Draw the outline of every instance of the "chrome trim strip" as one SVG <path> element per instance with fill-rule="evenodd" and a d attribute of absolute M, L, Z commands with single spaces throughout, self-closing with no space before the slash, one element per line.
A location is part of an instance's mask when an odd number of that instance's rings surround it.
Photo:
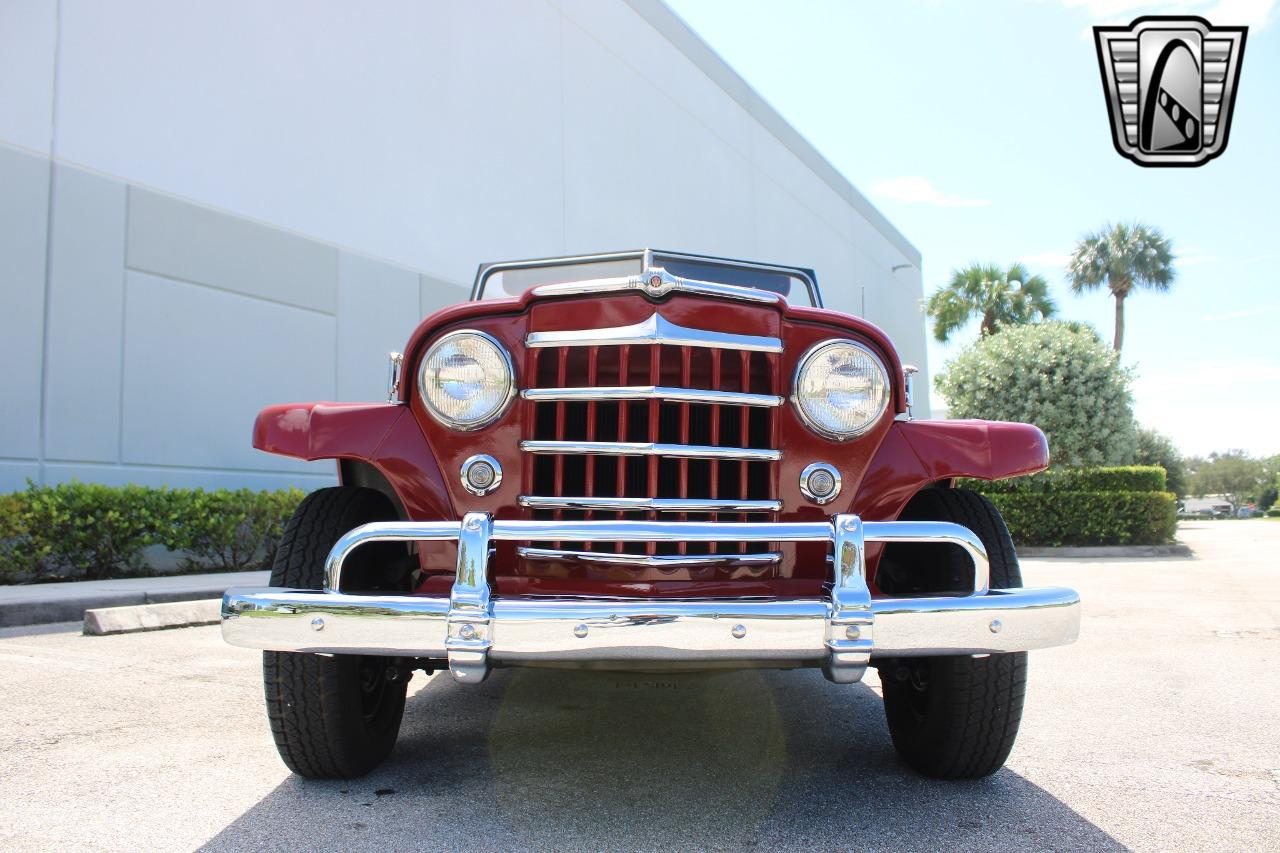
<path fill-rule="evenodd" d="M 602 442 L 535 440 L 525 440 L 520 443 L 522 451 L 537 454 L 556 454 L 661 456 L 678 458 L 753 461 L 779 461 L 782 456 L 781 451 L 769 449 L 715 447 L 644 442 Z"/>
<path fill-rule="evenodd" d="M 649 345 L 654 344 L 776 353 L 783 352 L 782 340 L 772 337 L 741 335 L 683 327 L 671 322 L 656 312 L 647 319 L 634 325 L 600 329 L 529 332 L 526 337 L 526 346 L 532 348 L 576 346 Z"/>
<path fill-rule="evenodd" d="M 829 652 L 826 641 L 832 602 L 823 598 L 759 600 L 727 599 L 645 599 L 497 598 L 491 603 L 493 632 L 488 658 L 502 662 L 597 660 L 616 661 L 786 661 L 818 666 Z M 233 646 L 294 652 L 385 655 L 444 659 L 448 598 L 395 595 L 367 596 L 292 589 L 247 587 L 227 590 L 222 603 L 222 636 Z M 1078 593 L 1066 588 L 995 589 L 982 596 L 871 599 L 870 608 L 875 630 L 871 658 L 983 654 L 1027 651 L 1069 644 L 1078 637 L 1081 609 Z"/>
<path fill-rule="evenodd" d="M 776 551 L 748 554 L 689 555 L 651 555 L 605 552 L 582 551 L 527 547 L 518 547 L 517 552 L 520 557 L 529 560 L 574 562 L 664 568 L 683 566 L 695 566 L 699 567 L 722 566 L 773 565 L 781 561 L 781 553 Z"/>
<path fill-rule="evenodd" d="M 779 294 L 762 289 L 684 278 L 670 274 L 663 267 L 647 268 L 641 275 L 539 285 L 533 289 L 534 296 L 544 297 L 590 295 L 612 292 L 638 291 L 653 299 L 664 298 L 674 292 L 678 292 L 720 297 L 767 304 L 777 304 L 781 299 Z"/>
<path fill-rule="evenodd" d="M 782 396 L 741 392 L 655 386 L 620 386 L 616 387 L 589 387 L 525 389 L 520 393 L 523 398 L 537 402 L 613 401 L 657 399 L 670 402 L 776 407 L 782 405 Z"/>
<path fill-rule="evenodd" d="M 781 510 L 781 501 L 775 500 L 688 499 L 608 497 L 558 497 L 523 495 L 518 498 L 520 505 L 527 508 L 543 509 L 598 510 L 621 512 L 636 511 L 679 512 L 775 512 Z"/>

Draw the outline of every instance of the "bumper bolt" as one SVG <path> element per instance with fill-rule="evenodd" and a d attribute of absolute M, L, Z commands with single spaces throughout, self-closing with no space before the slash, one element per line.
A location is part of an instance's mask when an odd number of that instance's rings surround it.
<path fill-rule="evenodd" d="M 845 632 L 847 640 L 859 640 L 861 633 L 859 626 L 848 626 Z"/>
<path fill-rule="evenodd" d="M 995 619 L 990 623 L 989 628 L 992 634 L 996 634 L 1001 631 L 1003 626 L 1001 621 L 999 619 Z"/>
<path fill-rule="evenodd" d="M 574 629 L 574 635 L 578 638 L 583 638 L 587 636 L 588 632 L 588 626 L 584 623 L 577 625 Z"/>
<path fill-rule="evenodd" d="M 745 637 L 746 633 L 746 627 L 740 623 L 732 627 L 731 633 L 734 638 L 741 639 Z"/>
<path fill-rule="evenodd" d="M 316 617 L 312 619 L 310 624 L 313 631 L 321 631 L 326 626 L 322 617 Z"/>
<path fill-rule="evenodd" d="M 460 637 L 467 640 L 471 640 L 475 638 L 477 634 L 476 629 L 470 624 L 465 624 L 460 627 L 459 633 Z"/>

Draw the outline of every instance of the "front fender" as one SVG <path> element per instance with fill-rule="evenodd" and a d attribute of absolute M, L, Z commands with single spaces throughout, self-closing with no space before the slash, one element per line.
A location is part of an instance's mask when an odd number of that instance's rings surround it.
<path fill-rule="evenodd" d="M 1043 432 L 1036 426 L 1024 423 L 975 420 L 906 421 L 897 425 L 926 472 L 934 481 L 959 477 L 996 480 L 1031 474 L 1044 470 L 1049 465 L 1049 448 Z"/>
<path fill-rule="evenodd" d="M 867 469 L 851 510 L 870 520 L 893 520 L 918 490 L 933 483 L 960 477 L 994 480 L 1035 473 L 1045 469 L 1050 461 L 1045 435 L 1035 426 L 1023 423 L 964 420 L 894 422 Z"/>
<path fill-rule="evenodd" d="M 1036 473 L 1048 467 L 1049 453 L 1046 437 L 1038 427 L 1023 423 L 968 420 L 894 422 L 864 475 L 851 510 L 868 520 L 895 520 L 913 497 L 922 489 L 934 483 L 961 477 L 994 480 Z M 866 554 L 868 574 L 873 578 L 883 546 L 868 544 Z"/>
<path fill-rule="evenodd" d="M 438 466 L 416 421 L 405 406 L 392 404 L 314 402 L 276 405 L 263 409 L 257 417 L 253 431 L 253 447 L 266 452 L 311 461 L 322 459 L 359 460 L 369 463 L 385 477 L 399 499 L 410 520 L 434 520 L 457 518 Z"/>

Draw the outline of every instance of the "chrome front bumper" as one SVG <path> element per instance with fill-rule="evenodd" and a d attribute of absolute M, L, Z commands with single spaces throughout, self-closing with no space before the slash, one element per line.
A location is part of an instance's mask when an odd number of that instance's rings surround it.
<path fill-rule="evenodd" d="M 864 522 L 852 514 L 817 523 L 599 522 L 494 521 L 482 513 L 470 513 L 460 522 L 380 522 L 356 528 L 337 541 L 326 562 L 326 589 L 237 588 L 226 591 L 222 607 L 223 638 L 233 645 L 278 651 L 399 656 L 446 660 L 453 677 L 464 682 L 482 681 L 493 664 L 522 665 L 543 662 L 612 662 L 655 666 L 707 662 L 748 665 L 820 665 L 829 679 L 839 682 L 859 681 L 873 657 L 986 654 L 1037 649 L 1074 642 L 1079 628 L 1079 596 L 1068 588 L 988 590 L 988 558 L 981 542 L 969 529 L 945 522 Z M 493 540 L 544 541 L 832 541 L 834 557 L 830 595 L 820 599 L 693 599 L 491 598 L 487 566 Z M 357 595 L 340 592 L 343 561 L 357 547 L 370 541 L 414 541 L 457 539 L 457 575 L 450 596 Z M 947 542 L 964 548 L 974 562 L 974 591 L 967 595 L 872 599 L 865 581 L 864 545 L 869 542 Z"/>

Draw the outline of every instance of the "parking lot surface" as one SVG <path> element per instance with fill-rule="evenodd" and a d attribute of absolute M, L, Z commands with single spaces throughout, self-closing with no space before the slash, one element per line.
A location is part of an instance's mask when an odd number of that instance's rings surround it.
<path fill-rule="evenodd" d="M 983 781 L 946 784 L 916 777 L 896 760 L 886 731 L 874 672 L 859 686 L 830 685 L 815 671 L 648 675 L 541 670 L 500 670 L 481 686 L 460 687 L 446 677 L 414 678 L 399 745 L 388 763 L 366 779 L 318 783 L 291 776 L 277 758 L 265 722 L 257 652 L 224 646 L 215 627 L 104 637 L 82 637 L 75 626 L 0 631 L 0 847 L 6 850 L 507 849 L 803 848 L 846 849 L 1280 849 L 1280 522 L 1231 521 L 1185 524 L 1179 536 L 1196 550 L 1196 559 L 1024 561 L 1027 585 L 1073 584 L 1086 601 L 1081 639 L 1073 646 L 1034 653 L 1023 730 L 1006 769 Z"/>

